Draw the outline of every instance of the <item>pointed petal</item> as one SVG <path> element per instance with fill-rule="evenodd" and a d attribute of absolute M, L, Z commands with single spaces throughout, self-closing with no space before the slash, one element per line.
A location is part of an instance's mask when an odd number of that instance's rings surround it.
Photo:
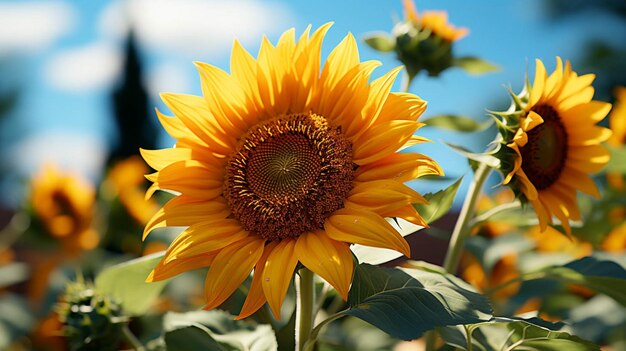
<path fill-rule="evenodd" d="M 406 256 L 410 258 L 410 247 L 404 238 L 386 221 L 381 216 L 371 212 L 345 208 L 337 211 L 326 220 L 324 226 L 326 232 L 331 239 L 349 243 L 355 243 L 369 246 L 393 249 L 402 253 Z"/>
<path fill-rule="evenodd" d="M 222 249 L 214 259 L 205 281 L 205 291 L 207 303 L 205 309 L 212 309 L 218 306 L 226 300 L 245 280 L 250 274 L 253 267 L 262 255 L 264 247 L 265 240 L 256 236 L 249 236 Z"/>
<path fill-rule="evenodd" d="M 150 274 L 146 280 L 146 282 L 154 282 L 164 280 L 172 277 L 184 272 L 210 266 L 217 253 L 213 252 L 170 261 L 166 263 L 164 258 L 160 261 Z"/>
<path fill-rule="evenodd" d="M 529 101 L 528 106 L 531 108 L 536 105 L 536 103 L 540 100 L 544 93 L 544 88 L 546 81 L 546 70 L 544 64 L 538 59 L 536 59 L 536 68 L 534 81 L 531 89 Z"/>
<path fill-rule="evenodd" d="M 168 202 L 146 223 L 142 240 L 144 240 L 153 229 L 169 226 L 190 226 L 202 222 L 212 222 L 217 220 L 224 219 L 231 213 L 223 198 L 219 197 L 210 201 L 205 201 L 181 195 L 174 198 Z"/>
<path fill-rule="evenodd" d="M 192 225 L 176 237 L 167 250 L 164 258 L 165 264 L 173 260 L 183 257 L 189 257 L 205 253 L 209 253 L 223 248 L 231 244 L 239 241 L 247 237 L 249 233 L 242 229 L 238 221 L 231 219 L 226 219 L 213 222 L 204 222 Z"/>
<path fill-rule="evenodd" d="M 426 102 L 414 94 L 401 92 L 394 92 L 389 94 L 377 119 L 375 124 L 387 122 L 393 120 L 404 120 L 417 121 L 418 119 L 425 110 L 427 106 Z"/>
<path fill-rule="evenodd" d="M 248 294 L 240 313 L 235 319 L 240 320 L 245 318 L 253 314 L 267 302 L 262 286 L 263 272 L 267 259 L 279 242 L 270 242 L 264 249 L 262 255 L 255 265 L 253 277 Z"/>
<path fill-rule="evenodd" d="M 354 162 L 359 165 L 364 165 L 372 162 L 377 161 L 399 149 L 413 134 L 422 124 L 418 122 L 412 121 L 395 120 L 376 125 L 369 129 L 353 142 Z"/>
<path fill-rule="evenodd" d="M 272 251 L 267 259 L 263 272 L 262 286 L 269 305 L 275 318 L 280 319 L 280 310 L 288 288 L 291 282 L 298 260 L 295 250 L 296 240 L 289 238 L 281 240 L 278 244 Z"/>
<path fill-rule="evenodd" d="M 580 104 L 576 105 L 569 109 L 562 112 L 562 117 L 569 122 L 578 123 L 585 121 L 590 120 L 597 123 L 604 119 L 607 115 L 611 109 L 612 105 L 610 103 L 599 101 L 594 100 L 587 103 Z"/>
<path fill-rule="evenodd" d="M 377 181 L 363 182 L 356 183 L 354 187 L 347 196 L 346 207 L 351 207 L 355 204 L 357 209 L 364 209 L 381 215 L 387 212 L 408 204 L 417 203 L 425 204 L 427 202 L 419 193 L 399 182 L 392 180 L 375 180 Z"/>
<path fill-rule="evenodd" d="M 222 194 L 223 182 L 222 177 L 223 171 L 221 169 L 196 160 L 188 160 L 174 163 L 155 173 L 147 175 L 146 178 L 154 183 L 152 187 L 147 192 L 146 197 L 150 197 L 157 189 L 174 191 L 200 199 L 212 199 Z"/>
<path fill-rule="evenodd" d="M 432 159 L 424 155 L 416 153 L 400 153 L 396 152 L 385 157 L 375 162 L 359 167 L 355 174 L 355 180 L 363 182 L 375 180 L 392 179 L 400 182 L 404 182 L 415 179 L 422 176 L 429 175 L 443 175 L 443 171 L 439 165 Z"/>
<path fill-rule="evenodd" d="M 578 189 L 598 199 L 600 198 L 600 193 L 596 184 L 591 177 L 589 177 L 586 173 L 573 169 L 574 168 L 565 167 L 562 172 L 559 181 L 575 189 Z"/>
<path fill-rule="evenodd" d="M 422 227 L 428 228 L 429 226 L 428 224 L 418 212 L 412 204 L 409 204 L 402 207 L 385 212 L 381 214 L 385 217 L 390 217 L 401 218 L 409 222 Z"/>
<path fill-rule="evenodd" d="M 317 231 L 304 233 L 298 239 L 295 248 L 295 252 L 300 262 L 305 266 L 320 276 L 335 288 L 343 299 L 347 301 L 347 297 L 352 277 L 354 266 L 352 254 L 348 244 L 330 239 L 322 229 Z"/>

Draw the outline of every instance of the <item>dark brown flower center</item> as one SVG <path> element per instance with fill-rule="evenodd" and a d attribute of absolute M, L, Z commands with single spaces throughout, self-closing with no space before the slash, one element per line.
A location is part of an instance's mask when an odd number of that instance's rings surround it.
<path fill-rule="evenodd" d="M 526 145 L 520 149 L 522 160 L 522 168 L 532 183 L 539 191 L 547 188 L 557 181 L 564 167 L 568 151 L 568 137 L 567 132 L 557 112 L 550 105 L 538 105 L 531 110 L 541 116 L 544 122 L 527 132 L 528 137 L 528 141 Z"/>
<path fill-rule="evenodd" d="M 296 237 L 309 230 L 323 228 L 324 220 L 333 212 L 343 207 L 344 200 L 353 186 L 354 170 L 352 159 L 352 145 L 341 133 L 339 128 L 331 128 L 324 117 L 309 112 L 309 114 L 290 114 L 259 123 L 241 138 L 239 147 L 229 160 L 224 190 L 224 195 L 232 211 L 234 217 L 240 221 L 244 229 L 262 237 L 267 240 L 277 240 L 289 237 Z"/>

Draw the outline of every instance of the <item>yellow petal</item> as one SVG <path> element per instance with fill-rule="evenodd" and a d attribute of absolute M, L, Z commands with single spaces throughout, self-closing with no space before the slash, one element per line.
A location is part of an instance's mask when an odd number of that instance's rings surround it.
<path fill-rule="evenodd" d="M 392 179 L 401 182 L 405 182 L 426 175 L 443 175 L 443 171 L 439 165 L 432 159 L 424 155 L 416 153 L 399 153 L 395 152 L 375 162 L 359 167 L 355 174 L 355 180 L 363 182 L 375 180 Z"/>
<path fill-rule="evenodd" d="M 544 88 L 546 81 L 546 70 L 544 64 L 538 59 L 536 59 L 536 65 L 535 76 L 533 84 L 531 89 L 529 101 L 528 108 L 534 107 L 541 98 L 544 93 Z"/>
<path fill-rule="evenodd" d="M 594 94 L 595 90 L 592 86 L 588 86 L 579 92 L 561 101 L 558 106 L 560 110 L 567 110 L 572 108 L 580 104 L 587 104 L 591 102 Z"/>
<path fill-rule="evenodd" d="M 338 242 L 329 238 L 323 230 L 316 230 L 318 231 L 304 233 L 298 239 L 295 248 L 295 252 L 300 262 L 305 266 L 320 276 L 335 288 L 343 299 L 347 301 L 347 298 L 354 268 L 353 259 L 349 244 Z"/>
<path fill-rule="evenodd" d="M 410 204 L 382 213 L 383 217 L 392 217 L 401 218 L 409 222 L 423 227 L 428 228 L 429 226 L 428 224 L 418 212 L 412 204 Z"/>
<path fill-rule="evenodd" d="M 611 109 L 612 105 L 609 103 L 594 100 L 587 103 L 580 104 L 576 105 L 569 109 L 562 112 L 563 118 L 568 122 L 579 123 L 590 120 L 596 123 L 599 122 L 605 118 Z"/>
<path fill-rule="evenodd" d="M 267 259 L 278 243 L 279 242 L 270 242 L 264 249 L 262 255 L 255 265 L 252 282 L 251 283 L 248 294 L 239 315 L 234 319 L 238 320 L 243 319 L 253 314 L 267 302 L 262 286 L 263 272 Z"/>
<path fill-rule="evenodd" d="M 273 314 L 276 319 L 280 319 L 280 310 L 288 288 L 291 282 L 298 260 L 295 250 L 296 239 L 287 238 L 280 241 L 276 247 L 271 252 L 268 257 L 263 270 L 262 288 L 266 297 Z"/>
<path fill-rule="evenodd" d="M 610 159 L 610 153 L 604 146 L 600 145 L 592 145 L 588 146 L 573 146 L 568 149 L 568 160 L 584 160 L 590 163 L 601 164 L 606 164 Z"/>
<path fill-rule="evenodd" d="M 414 94 L 401 92 L 395 92 L 389 94 L 376 121 L 377 124 L 387 122 L 393 120 L 406 120 L 417 121 L 418 119 L 425 110 L 427 106 L 426 102 Z"/>
<path fill-rule="evenodd" d="M 156 228 L 171 226 L 189 226 L 201 222 L 214 221 L 226 218 L 231 212 L 222 197 L 209 201 L 205 201 L 181 195 L 174 198 L 168 202 L 161 208 L 157 212 L 146 224 L 143 234 L 142 240 L 145 240 L 149 232 Z"/>
<path fill-rule="evenodd" d="M 611 137 L 612 133 L 610 129 L 594 125 L 590 126 L 589 125 L 574 129 L 567 129 L 568 139 L 568 144 L 571 146 L 588 146 L 598 144 L 602 142 L 606 141 Z"/>
<path fill-rule="evenodd" d="M 320 80 L 324 88 L 327 89 L 335 86 L 337 83 L 346 73 L 360 62 L 359 57 L 358 48 L 354 37 L 350 32 L 333 50 L 329 55 L 322 71 Z"/>
<path fill-rule="evenodd" d="M 375 123 L 388 97 L 393 84 L 399 72 L 402 70 L 403 66 L 400 66 L 393 69 L 381 77 L 373 81 L 370 86 L 368 99 L 366 104 L 364 107 L 360 117 L 353 120 L 351 128 L 368 128 Z"/>
<path fill-rule="evenodd" d="M 175 191 L 192 197 L 204 199 L 212 199 L 222 194 L 223 180 L 222 178 L 223 170 L 199 161 L 193 160 L 187 160 L 174 163 L 153 174 L 146 175 L 146 178 L 154 183 L 152 187 L 147 191 L 146 196 L 148 198 L 158 189 Z"/>
<path fill-rule="evenodd" d="M 600 193 L 596 184 L 586 173 L 573 169 L 574 168 L 565 167 L 562 172 L 559 181 L 575 189 L 578 189 L 588 194 L 597 198 L 600 198 Z"/>
<path fill-rule="evenodd" d="M 257 236 L 250 236 L 245 239 L 234 243 L 222 249 L 214 259 L 205 281 L 206 304 L 205 309 L 212 309 L 218 306 L 226 300 L 245 280 L 250 274 L 253 267 L 262 255 L 265 240 Z"/>
<path fill-rule="evenodd" d="M 209 253 L 223 248 L 233 243 L 248 237 L 248 232 L 242 229 L 239 222 L 233 219 L 226 219 L 213 222 L 204 222 L 192 225 L 176 237 L 167 250 L 164 258 L 165 264 L 178 258 L 185 257 L 189 257 L 205 253 Z"/>
<path fill-rule="evenodd" d="M 337 211 L 333 214 L 325 221 L 324 226 L 326 232 L 331 239 L 344 242 L 360 244 L 368 246 L 393 249 L 402 253 L 406 256 L 410 258 L 410 247 L 404 238 L 386 221 L 381 216 L 371 212 L 352 209 L 342 209 Z"/>
<path fill-rule="evenodd" d="M 150 274 L 146 280 L 146 282 L 152 282 L 164 280 L 172 277 L 184 272 L 210 266 L 217 253 L 212 253 L 202 254 L 170 261 L 166 263 L 164 258 L 160 261 Z"/>
<path fill-rule="evenodd" d="M 527 117 L 523 119 L 521 126 L 524 132 L 525 131 L 529 131 L 544 122 L 543 118 L 540 115 L 533 111 L 530 111 L 527 116 Z"/>
<path fill-rule="evenodd" d="M 222 154 L 230 154 L 237 141 L 233 138 L 228 136 L 224 129 L 218 125 L 214 115 L 210 111 L 206 100 L 199 96 L 182 94 L 162 93 L 160 96 L 167 106 L 184 124 L 189 130 L 200 138 L 207 145 L 213 150 Z"/>
<path fill-rule="evenodd" d="M 262 105 L 259 98 L 259 92 L 257 78 L 257 62 L 241 45 L 236 39 L 232 47 L 231 59 L 231 73 L 233 77 L 243 89 L 249 102 L 255 106 L 254 109 L 258 111 L 262 111 L 261 107 Z"/>
<path fill-rule="evenodd" d="M 418 122 L 398 120 L 391 121 L 376 125 L 369 129 L 353 142 L 353 150 L 354 154 L 353 159 L 356 164 L 363 165 L 379 160 L 388 155 L 394 152 L 407 141 L 422 124 Z"/>
<path fill-rule="evenodd" d="M 381 214 L 406 205 L 414 203 L 428 203 L 419 193 L 399 182 L 392 180 L 375 180 L 377 181 L 363 182 L 356 183 L 354 187 L 348 195 L 346 204 L 352 204 L 357 205 L 357 208 L 364 209 L 379 214 Z"/>
<path fill-rule="evenodd" d="M 256 122 L 252 117 L 256 114 L 248 109 L 253 105 L 246 103 L 245 93 L 235 79 L 222 70 L 212 65 L 200 62 L 194 62 L 201 77 L 201 84 L 206 106 L 215 120 L 228 135 L 239 135 L 247 131 L 250 126 Z"/>
<path fill-rule="evenodd" d="M 159 121 L 169 135 L 176 139 L 178 148 L 179 147 L 199 149 L 208 147 L 207 143 L 195 134 L 177 117 L 169 117 L 164 115 L 157 109 L 155 109 Z"/>
<path fill-rule="evenodd" d="M 143 158 L 149 166 L 158 171 L 171 164 L 179 161 L 186 160 L 190 160 L 192 157 L 192 150 L 185 148 L 166 148 L 168 149 L 148 150 L 144 149 L 140 149 L 140 152 Z"/>

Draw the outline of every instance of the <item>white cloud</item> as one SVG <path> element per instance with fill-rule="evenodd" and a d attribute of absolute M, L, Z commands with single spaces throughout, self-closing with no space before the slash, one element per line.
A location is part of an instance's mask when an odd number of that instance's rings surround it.
<path fill-rule="evenodd" d="M 45 48 L 51 44 L 73 28 L 76 17 L 72 7 L 68 3 L 57 1 L 27 1 L 14 3 L 0 3 L 0 54 L 13 51 L 33 51 Z"/>
<path fill-rule="evenodd" d="M 134 0 L 126 4 L 129 18 L 140 40 L 149 47 L 168 50 L 190 55 L 197 57 L 211 55 L 230 49 L 234 38 L 238 39 L 243 42 L 258 40 L 261 34 L 270 34 L 284 28 L 279 28 L 279 24 L 288 14 L 287 9 L 280 5 L 263 3 L 259 1 L 249 0 L 234 1 L 214 0 Z"/>
<path fill-rule="evenodd" d="M 121 1 L 115 0 L 110 2 L 102 11 L 98 19 L 97 28 L 100 34 L 105 37 L 116 39 L 123 38 L 127 35 L 129 26 L 128 21 L 127 9 L 126 8 L 127 4 L 126 0 Z"/>
<path fill-rule="evenodd" d="M 95 43 L 81 47 L 67 50 L 59 53 L 48 61 L 45 68 L 45 75 L 52 85 L 58 88 L 73 91 L 80 91 L 111 87 L 111 85 L 119 75 L 123 62 L 122 52 L 119 48 L 113 45 L 105 43 Z"/>
<path fill-rule="evenodd" d="M 104 166 L 107 149 L 104 141 L 98 137 L 77 132 L 59 131 L 49 131 L 30 136 L 17 143 L 9 154 L 9 165 L 23 175 L 30 177 L 45 163 L 52 163 L 65 170 L 70 170 L 82 175 L 91 179 L 98 179 Z"/>
<path fill-rule="evenodd" d="M 191 93 L 192 85 L 190 81 L 190 74 L 186 69 L 173 63 L 163 63 L 151 68 L 147 70 L 145 77 L 145 84 L 151 96 L 157 96 L 162 92 Z"/>

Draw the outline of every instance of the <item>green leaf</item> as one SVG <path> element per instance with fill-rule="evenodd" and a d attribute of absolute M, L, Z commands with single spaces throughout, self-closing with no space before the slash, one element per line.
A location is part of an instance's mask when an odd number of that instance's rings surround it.
<path fill-rule="evenodd" d="M 95 286 L 99 291 L 116 299 L 121 305 L 125 312 L 131 315 L 140 315 L 146 312 L 151 306 L 162 290 L 168 282 L 167 280 L 149 283 L 145 282 L 145 280 L 164 254 L 164 252 L 160 252 L 154 254 L 135 259 L 106 268 L 99 274 L 95 280 Z"/>
<path fill-rule="evenodd" d="M 473 236 L 468 238 L 465 245 L 467 250 L 473 254 L 480 262 L 487 275 L 489 275 L 496 264 L 505 256 L 511 254 L 518 254 L 521 252 L 530 250 L 535 246 L 534 242 L 524 235 L 516 233 L 503 235 L 490 240 L 480 236 Z"/>
<path fill-rule="evenodd" d="M 449 143 L 444 143 L 451 148 L 456 152 L 464 156 L 470 160 L 470 161 L 474 161 L 478 162 L 483 163 L 492 168 L 499 168 L 500 164 L 500 160 L 496 157 L 492 155 L 494 151 L 487 153 L 474 153 L 461 146 Z"/>
<path fill-rule="evenodd" d="M 466 116 L 443 114 L 430 117 L 422 121 L 424 123 L 429 126 L 461 132 L 475 132 L 482 131 L 490 127 L 494 123 L 494 119 L 489 119 L 482 122 L 478 122 L 472 118 Z"/>
<path fill-rule="evenodd" d="M 614 299 L 623 306 L 626 306 L 626 271 L 623 267 L 612 261 L 603 261 L 593 257 L 588 256 L 571 262 L 563 266 L 550 267 L 542 271 L 547 274 L 548 278 L 556 279 L 570 283 L 580 284 L 598 292 L 605 294 Z"/>
<path fill-rule="evenodd" d="M 354 278 L 348 301 L 351 307 L 342 313 L 360 318 L 395 337 L 408 340 L 417 338 L 426 331 L 439 326 L 475 323 L 491 319 L 491 308 L 486 298 L 472 290 L 468 284 L 455 277 L 416 269 L 393 269 L 361 264 L 355 270 Z"/>
<path fill-rule="evenodd" d="M 260 325 L 249 322 L 234 320 L 234 316 L 218 310 L 206 311 L 201 310 L 184 313 L 168 312 L 164 318 L 164 327 L 167 350 L 237 350 L 260 351 L 275 351 L 278 347 L 272 328 L 268 325 Z"/>
<path fill-rule="evenodd" d="M 365 43 L 375 50 L 382 52 L 389 52 L 395 50 L 396 42 L 394 38 L 390 36 L 386 33 L 381 32 L 377 33 L 366 35 L 364 39 Z"/>
<path fill-rule="evenodd" d="M 479 75 L 487 73 L 499 71 L 500 67 L 485 60 L 477 57 L 466 56 L 464 57 L 455 58 L 453 62 L 454 66 L 461 68 L 470 74 L 475 75 Z"/>
<path fill-rule="evenodd" d="M 599 350 L 599 346 L 563 331 L 558 331 L 563 324 L 555 324 L 536 318 L 526 320 L 522 319 L 503 318 L 499 317 L 487 322 L 467 326 L 467 329 L 448 327 L 440 333 L 446 343 L 467 351 L 467 331 L 472 337 L 472 348 L 479 350 L 521 350 L 554 351 L 566 350 L 577 351 L 586 351 Z"/>
<path fill-rule="evenodd" d="M 414 204 L 414 206 L 418 212 L 424 219 L 427 223 L 431 223 L 440 218 L 448 212 L 452 206 L 455 197 L 463 177 L 461 177 L 448 187 L 435 193 L 428 193 L 424 194 L 424 198 L 428 201 L 428 204 Z"/>
<path fill-rule="evenodd" d="M 602 169 L 602 173 L 611 172 L 626 174 L 626 146 L 616 147 L 607 144 L 606 146 L 609 150 L 611 154 L 611 158 L 606 166 Z"/>

